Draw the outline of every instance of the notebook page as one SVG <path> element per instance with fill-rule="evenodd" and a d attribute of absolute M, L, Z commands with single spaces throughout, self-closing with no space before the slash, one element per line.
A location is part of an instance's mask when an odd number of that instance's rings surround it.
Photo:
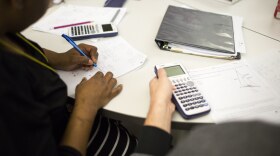
<path fill-rule="evenodd" d="M 101 71 L 105 74 L 106 72 L 111 71 L 114 75 L 114 77 L 119 77 L 132 71 L 138 68 L 144 64 L 146 57 L 144 54 L 139 52 L 127 43 L 124 39 L 119 36 L 115 37 L 102 40 L 93 44 L 98 48 L 99 57 L 98 55 L 97 67 L 92 70 L 88 71 L 81 70 L 81 69 L 73 71 L 58 71 L 58 73 L 67 85 L 68 87 L 68 95 L 74 97 L 75 89 L 76 85 L 81 81 L 83 77 L 89 78 L 93 76 L 97 71 Z"/>
<path fill-rule="evenodd" d="M 278 96 L 276 93 L 264 79 L 259 75 L 247 64 L 242 61 L 238 61 L 236 62 L 205 68 L 194 70 L 192 70 L 189 72 L 192 78 L 196 81 L 198 86 L 203 93 L 205 97 L 208 101 L 211 107 L 211 116 L 213 117 L 214 121 L 218 123 L 232 121 L 260 120 L 264 120 L 270 122 L 276 123 L 280 123 L 280 101 Z"/>

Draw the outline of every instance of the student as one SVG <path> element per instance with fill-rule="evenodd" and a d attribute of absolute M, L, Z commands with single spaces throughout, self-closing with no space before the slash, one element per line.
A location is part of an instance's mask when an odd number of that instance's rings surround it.
<path fill-rule="evenodd" d="M 19 33 L 40 18 L 45 12 L 49 4 L 50 0 L 0 0 L 0 70 L 1 74 L 0 81 L 0 141 L 0 155 L 10 156 L 15 156 L 19 155 L 24 156 L 55 156 L 62 155 L 66 156 L 95 155 L 127 155 L 133 151 L 136 145 L 136 140 L 119 122 L 98 115 L 98 110 L 104 106 L 121 92 L 123 85 L 117 85 L 117 81 L 111 72 L 105 73 L 98 72 L 88 80 L 84 78 L 76 88 L 75 101 L 74 106 L 69 103 L 67 96 L 67 91 L 65 83 L 60 79 L 54 68 L 64 70 L 73 70 L 79 68 L 90 70 L 98 58 L 97 47 L 82 44 L 78 46 L 92 59 L 80 55 L 78 52 L 72 49 L 64 53 L 58 53 L 42 48 Z"/>
<path fill-rule="evenodd" d="M 159 79 L 155 78 L 150 81 L 150 96 L 151 98 L 149 111 L 142 130 L 142 134 L 139 138 L 139 145 L 137 151 L 132 156 L 157 155 L 188 156 L 273 156 L 280 155 L 280 127 L 278 126 L 256 121 L 252 122 L 241 122 L 229 123 L 207 126 L 202 126 L 193 130 L 174 147 L 170 150 L 171 137 L 170 132 L 172 115 L 174 111 L 174 104 L 170 101 L 173 87 L 167 77 L 164 69 L 158 69 L 158 75 Z"/>

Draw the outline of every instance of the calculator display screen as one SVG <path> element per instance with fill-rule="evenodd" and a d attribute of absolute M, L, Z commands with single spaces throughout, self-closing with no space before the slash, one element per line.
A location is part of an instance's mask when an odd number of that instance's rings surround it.
<path fill-rule="evenodd" d="M 164 68 L 166 72 L 168 77 L 180 75 L 185 74 L 185 73 L 182 68 L 178 65 L 174 66 L 166 67 Z"/>
<path fill-rule="evenodd" d="M 111 24 L 104 24 L 103 23 L 102 28 L 104 32 L 111 31 L 113 30 Z"/>

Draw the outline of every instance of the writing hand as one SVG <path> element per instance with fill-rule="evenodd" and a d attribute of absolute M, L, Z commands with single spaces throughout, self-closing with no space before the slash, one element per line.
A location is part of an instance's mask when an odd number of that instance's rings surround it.
<path fill-rule="evenodd" d="M 64 53 L 58 53 L 45 49 L 44 50 L 45 53 L 48 59 L 50 64 L 57 69 L 71 71 L 69 70 L 73 70 L 81 68 L 85 70 L 91 70 L 93 67 L 93 63 L 97 63 L 98 55 L 97 48 L 94 46 L 89 45 L 85 44 L 78 44 L 79 47 L 88 57 L 83 56 L 73 48 Z"/>

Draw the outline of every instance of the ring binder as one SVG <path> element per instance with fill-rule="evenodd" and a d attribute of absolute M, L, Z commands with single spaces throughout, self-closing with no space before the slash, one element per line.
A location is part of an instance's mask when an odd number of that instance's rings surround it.
<path fill-rule="evenodd" d="M 234 59 L 240 59 L 241 57 L 240 53 L 236 47 L 238 45 L 243 45 L 235 40 L 235 35 L 234 31 L 236 30 L 235 26 L 233 22 L 233 17 L 231 16 L 206 12 L 184 8 L 172 6 L 170 5 L 167 10 L 165 14 L 156 37 L 155 41 L 160 49 L 175 52 L 185 53 L 194 55 L 211 57 L 211 58 Z"/>

